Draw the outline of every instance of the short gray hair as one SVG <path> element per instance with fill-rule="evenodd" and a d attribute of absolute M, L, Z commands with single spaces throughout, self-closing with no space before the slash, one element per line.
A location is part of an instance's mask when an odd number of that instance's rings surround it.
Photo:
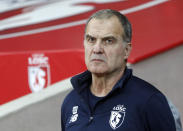
<path fill-rule="evenodd" d="M 86 33 L 86 29 L 90 20 L 94 18 L 97 19 L 106 19 L 112 17 L 112 16 L 116 16 L 121 24 L 124 30 L 124 33 L 122 37 L 124 41 L 128 43 L 131 42 L 132 36 L 132 29 L 131 24 L 127 18 L 127 17 L 122 14 L 119 12 L 115 10 L 109 9 L 103 9 L 105 10 L 100 10 L 89 17 L 89 18 L 86 23 L 85 29 L 85 33 Z"/>

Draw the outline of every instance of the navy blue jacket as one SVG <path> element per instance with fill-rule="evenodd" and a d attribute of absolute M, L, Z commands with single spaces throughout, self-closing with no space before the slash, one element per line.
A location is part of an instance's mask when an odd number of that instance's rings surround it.
<path fill-rule="evenodd" d="M 87 71 L 81 74 L 74 76 L 71 80 L 74 89 L 68 94 L 64 101 L 62 105 L 61 114 L 61 119 L 62 131 L 114 131 L 112 130 L 119 131 L 176 131 L 174 119 L 172 113 L 165 97 L 160 91 L 150 84 L 141 79 L 136 77 L 132 75 L 132 70 L 126 68 L 124 74 L 122 77 L 116 84 L 108 95 L 99 100 L 91 109 L 89 105 L 88 90 L 90 86 L 92 78 L 91 77 L 91 72 Z"/>

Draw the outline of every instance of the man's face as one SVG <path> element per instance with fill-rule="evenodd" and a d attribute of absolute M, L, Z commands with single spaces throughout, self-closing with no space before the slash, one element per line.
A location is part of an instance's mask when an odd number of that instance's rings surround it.
<path fill-rule="evenodd" d="M 123 33 L 123 29 L 119 21 L 116 16 L 114 16 L 107 19 L 92 19 L 88 24 L 87 28 L 86 28 L 84 44 L 85 52 L 85 62 L 87 67 L 89 71 L 95 74 L 106 74 L 120 71 L 125 65 L 125 60 L 128 56 L 130 50 L 126 49 L 125 44 L 122 38 Z M 130 44 L 127 45 L 130 46 Z"/>

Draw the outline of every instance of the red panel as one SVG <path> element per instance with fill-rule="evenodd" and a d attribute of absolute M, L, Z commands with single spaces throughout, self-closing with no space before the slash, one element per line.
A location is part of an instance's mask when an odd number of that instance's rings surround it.
<path fill-rule="evenodd" d="M 64 50 L 66 51 L 51 52 L 53 51 L 41 53 L 41 52 L 32 53 L 28 53 L 10 54 L 0 55 L 0 60 L 1 62 L 0 67 L 1 75 L 0 100 L 0 104 L 2 104 L 15 99 L 19 97 L 23 96 L 32 92 L 30 88 L 29 81 L 28 79 L 30 74 L 29 75 L 28 68 L 31 67 L 31 66 L 28 60 L 33 55 L 38 54 L 42 54 L 45 56 L 43 57 L 48 57 L 48 64 L 50 67 L 50 75 L 49 73 L 50 80 L 50 84 L 52 84 L 59 81 L 72 76 L 86 69 L 83 58 L 84 56 L 83 52 L 79 50 Z"/>
<path fill-rule="evenodd" d="M 9 53 L 16 52 L 35 51 L 57 50 L 74 49 L 82 49 L 83 47 L 84 28 L 84 25 L 80 25 L 82 26 L 77 26 L 61 29 L 50 31 L 48 32 L 38 33 L 30 35 L 23 36 L 10 38 L 8 39 L 4 39 L 0 40 L 0 42 L 3 44 L 0 44 L 0 52 L 11 52 Z"/>
<path fill-rule="evenodd" d="M 133 27 L 133 39 L 132 43 L 133 47 L 129 60 L 130 63 L 135 63 L 158 53 L 160 53 L 167 50 L 179 45 L 183 44 L 183 20 L 182 13 L 183 5 L 183 1 L 179 0 L 174 0 L 176 1 L 170 1 L 165 3 L 146 10 L 144 10 L 134 13 L 128 15 L 129 18 L 132 23 Z"/>

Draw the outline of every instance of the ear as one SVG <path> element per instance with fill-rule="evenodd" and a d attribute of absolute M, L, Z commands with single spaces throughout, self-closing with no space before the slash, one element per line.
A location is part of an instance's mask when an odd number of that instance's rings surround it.
<path fill-rule="evenodd" d="M 131 50 L 131 43 L 127 43 L 127 45 L 125 47 L 125 54 L 124 58 L 127 60 L 130 54 Z"/>

